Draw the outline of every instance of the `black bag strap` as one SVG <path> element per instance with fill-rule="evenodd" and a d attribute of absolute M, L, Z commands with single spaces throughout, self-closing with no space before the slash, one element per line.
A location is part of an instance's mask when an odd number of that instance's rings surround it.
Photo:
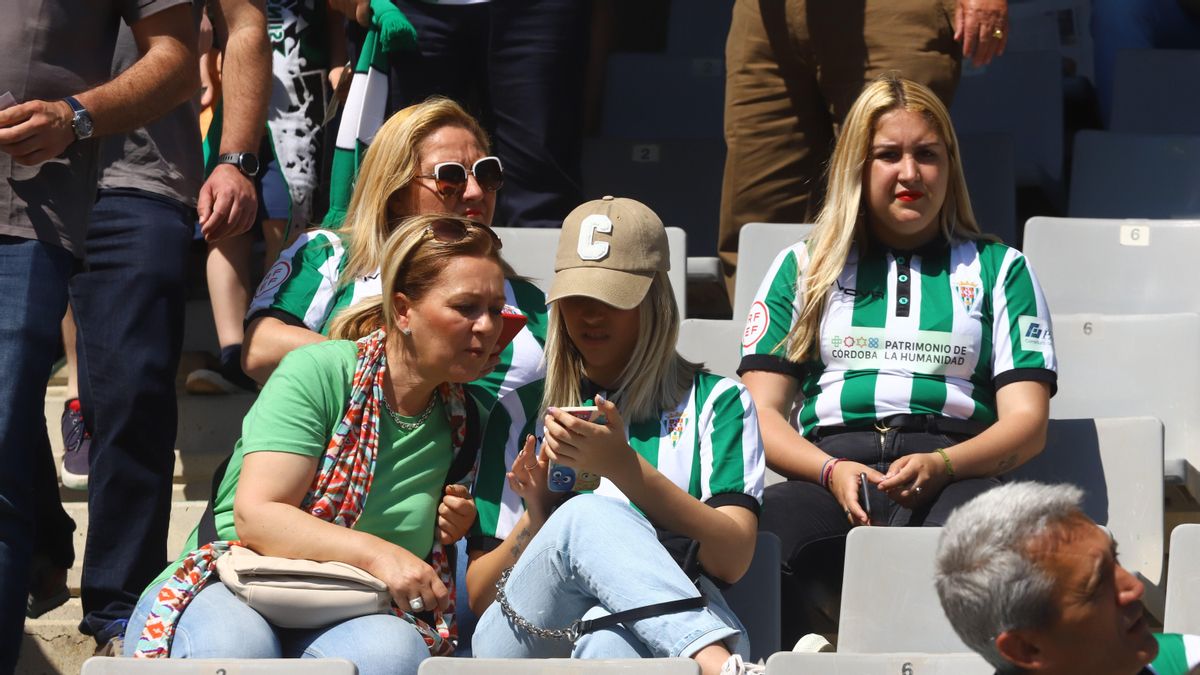
<path fill-rule="evenodd" d="M 581 636 L 594 631 L 604 629 L 622 623 L 635 621 L 645 618 L 701 608 L 707 606 L 707 598 L 702 595 L 696 597 L 657 603 L 615 613 L 589 620 L 577 620 L 570 627 L 568 636 L 572 643 L 578 640 Z"/>

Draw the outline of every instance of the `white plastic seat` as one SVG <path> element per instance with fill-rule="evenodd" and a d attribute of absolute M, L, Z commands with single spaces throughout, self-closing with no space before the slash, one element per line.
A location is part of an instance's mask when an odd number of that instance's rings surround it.
<path fill-rule="evenodd" d="M 499 227 L 493 228 L 503 243 L 502 255 L 518 274 L 526 278 L 545 292 L 549 290 L 554 274 L 555 256 L 561 229 L 537 228 L 516 228 Z M 666 227 L 670 256 L 670 270 L 668 274 L 681 316 L 686 316 L 687 266 L 686 262 L 687 234 L 679 227 Z"/>
<path fill-rule="evenodd" d="M 346 659 L 138 659 L 107 657 L 90 657 L 83 665 L 80 675 L 155 675 L 234 675 L 357 675 L 357 667 Z"/>
<path fill-rule="evenodd" d="M 1200 495 L 1200 415 L 1200 314 L 1131 315 L 1055 314 L 1053 321 L 1055 347 L 1059 363 L 1057 395 L 1050 402 L 1051 418 L 1150 416 L 1160 419 L 1164 427 L 1164 477 L 1172 484 L 1182 483 L 1193 496 Z"/>
<path fill-rule="evenodd" d="M 701 669 L 695 660 L 688 658 L 638 659 L 574 659 L 564 658 L 544 659 L 522 658 L 464 658 L 433 657 L 422 662 L 418 671 L 418 675 L 626 675 L 633 673 L 652 675 L 699 675 Z"/>
<path fill-rule="evenodd" d="M 1083 511 L 1094 521 L 1109 528 L 1118 542 L 1122 564 L 1147 584 L 1144 602 L 1154 616 L 1163 617 L 1164 598 L 1163 579 L 1163 425 L 1158 419 L 1150 417 L 1089 419 L 1050 419 L 1045 449 L 1035 458 L 1010 473 L 1009 480 L 1033 480 L 1045 483 L 1070 483 L 1084 489 Z"/>
<path fill-rule="evenodd" d="M 732 318 L 736 321 L 744 323 L 755 295 L 773 261 L 782 250 L 804 239 L 812 230 L 812 224 L 764 223 L 748 223 L 739 232 L 737 275 L 735 282 L 734 302 Z"/>
<path fill-rule="evenodd" d="M 879 675 L 883 674 L 908 675 L 993 675 L 994 669 L 981 657 L 973 653 L 931 654 L 927 653 L 891 653 L 877 654 L 819 653 L 815 654 L 807 653 L 780 652 L 770 657 L 766 665 L 766 675 Z"/>
<path fill-rule="evenodd" d="M 1200 220 L 1136 220 L 1034 217 L 1026 224 L 1023 250 L 1035 270 L 1053 316 L 1071 313 L 1140 314 L 1184 312 L 1200 312 L 1200 295 L 1189 292 L 1195 285 L 1196 251 L 1200 251 Z"/>
<path fill-rule="evenodd" d="M 1200 50 L 1157 50 L 1123 50 L 1117 53 L 1114 73 L 1111 130 L 1123 132 L 1200 134 Z"/>
<path fill-rule="evenodd" d="M 1200 634 L 1200 524 L 1182 524 L 1175 527 L 1171 534 L 1164 632 L 1190 634 Z"/>
<path fill-rule="evenodd" d="M 744 322 L 735 320 L 687 319 L 680 324 L 677 349 L 680 354 L 691 361 L 702 363 L 707 370 L 716 374 L 737 379 L 737 369 L 741 358 L 740 353 L 741 339 L 744 329 Z"/>
<path fill-rule="evenodd" d="M 1085 130 L 1075 135 L 1068 215 L 1075 217 L 1112 218 L 1200 218 L 1200 135 L 1169 135 L 1125 133 Z"/>

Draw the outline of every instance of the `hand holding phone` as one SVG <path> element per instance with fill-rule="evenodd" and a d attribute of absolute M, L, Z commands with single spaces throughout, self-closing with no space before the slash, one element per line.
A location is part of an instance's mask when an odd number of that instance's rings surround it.
<path fill-rule="evenodd" d="M 870 502 L 869 483 L 866 472 L 859 473 L 859 482 L 860 486 L 859 495 L 860 506 L 866 512 L 868 520 L 868 524 L 873 524 L 873 516 Z"/>
<path fill-rule="evenodd" d="M 577 472 L 572 468 L 558 463 L 552 460 L 549 464 L 548 473 L 548 482 L 549 490 L 553 492 L 586 491 L 594 490 L 599 487 L 601 476 L 593 473 L 583 471 Z M 558 409 L 585 421 L 603 425 L 608 422 L 597 406 L 586 406 L 562 407 Z"/>

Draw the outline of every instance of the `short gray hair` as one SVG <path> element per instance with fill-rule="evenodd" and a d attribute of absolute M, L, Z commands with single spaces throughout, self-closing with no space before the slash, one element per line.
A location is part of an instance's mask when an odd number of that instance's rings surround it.
<path fill-rule="evenodd" d="M 1038 628 L 1052 621 L 1055 613 L 1053 598 L 1054 580 L 1029 558 L 1028 544 L 1055 525 L 1081 514 L 1082 491 L 1072 484 L 1049 485 L 1032 482 L 1017 482 L 990 489 L 954 511 L 946 522 L 941 535 L 936 559 L 935 582 L 943 610 L 960 638 L 1001 672 L 1011 672 L 1014 666 L 1001 656 L 994 639 L 1004 631 L 1019 628 Z"/>

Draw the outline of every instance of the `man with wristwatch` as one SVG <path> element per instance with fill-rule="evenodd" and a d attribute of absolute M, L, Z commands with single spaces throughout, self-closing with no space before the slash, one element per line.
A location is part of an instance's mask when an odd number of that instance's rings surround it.
<path fill-rule="evenodd" d="M 43 414 L 46 385 L 55 355 L 60 322 L 66 307 L 68 277 L 82 262 L 88 218 L 95 197 L 97 143 L 89 138 L 132 129 L 164 113 L 191 95 L 197 86 L 195 35 L 184 0 L 27 0 L 0 3 L 0 44 L 12 47 L 0 61 L 0 170 L 0 467 L 0 638 L 0 674 L 13 671 L 21 639 L 34 528 L 35 471 L 53 472 Z M 117 26 L 122 21 L 131 27 L 140 47 L 137 65 L 114 79 L 110 71 Z"/>

